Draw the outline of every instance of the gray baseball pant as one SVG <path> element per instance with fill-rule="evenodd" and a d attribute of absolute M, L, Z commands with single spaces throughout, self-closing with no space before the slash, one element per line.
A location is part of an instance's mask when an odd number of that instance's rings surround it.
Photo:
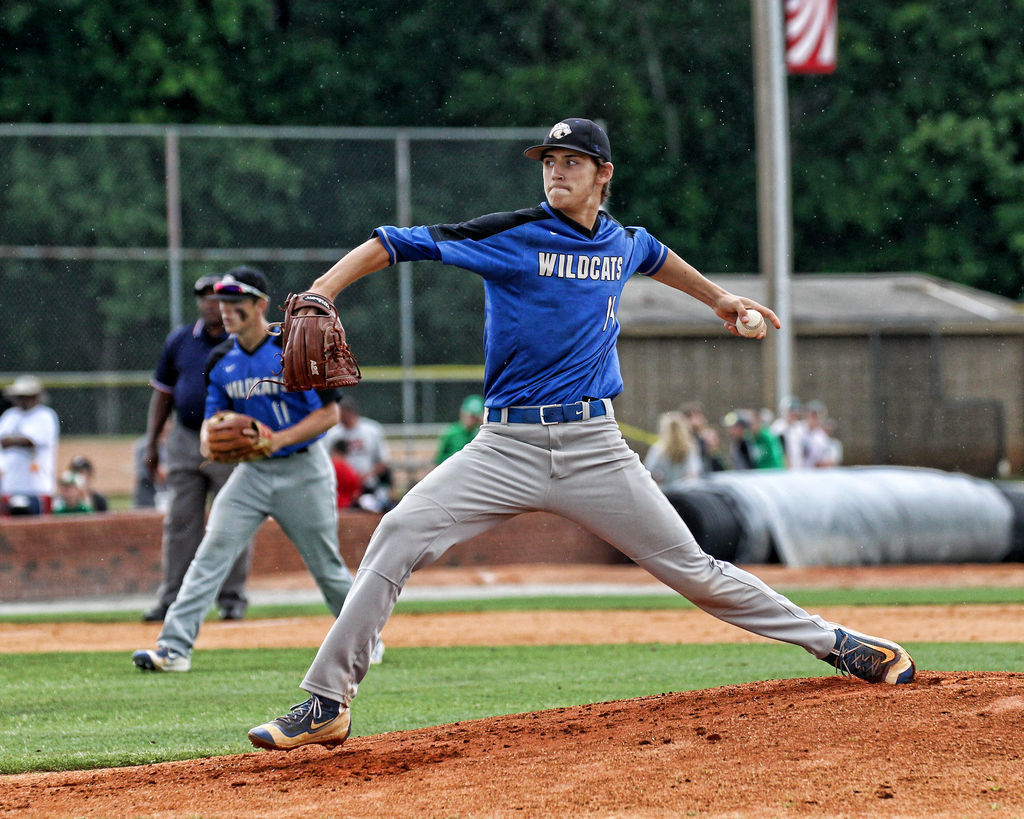
<path fill-rule="evenodd" d="M 334 615 L 340 612 L 352 584 L 352 576 L 340 556 L 337 537 L 336 476 L 328 455 L 321 445 L 315 444 L 306 452 L 238 465 L 214 502 L 205 535 L 186 574 L 177 598 L 168 611 L 157 644 L 185 654 L 190 654 L 203 620 L 231 566 L 268 516 L 272 516 L 299 552 Z"/>
<path fill-rule="evenodd" d="M 166 609 L 173 603 L 179 592 L 183 579 L 203 537 L 208 497 L 217 495 L 232 473 L 234 466 L 205 460 L 200 453 L 200 433 L 175 422 L 167 440 L 167 483 L 169 502 L 163 525 L 162 556 L 162 581 L 157 593 L 157 606 Z M 250 542 L 230 568 L 217 597 L 221 606 L 245 599 L 244 589 L 250 569 L 252 551 Z"/>
<path fill-rule="evenodd" d="M 451 546 L 483 532 L 505 519 L 527 511 L 547 511 L 570 519 L 610 543 L 657 578 L 715 617 L 757 634 L 801 646 L 820 659 L 834 648 L 835 626 L 801 609 L 751 574 L 703 552 L 636 454 L 626 445 L 607 404 L 608 415 L 585 421 L 550 425 L 485 423 L 474 440 L 427 475 L 382 519 L 369 544 L 345 606 L 323 642 L 301 686 L 307 692 L 349 704 L 368 669 L 371 652 L 411 572 L 436 560 Z"/>

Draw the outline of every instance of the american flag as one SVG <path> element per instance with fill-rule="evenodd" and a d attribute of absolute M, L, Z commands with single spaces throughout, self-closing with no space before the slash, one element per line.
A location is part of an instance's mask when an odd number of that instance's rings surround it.
<path fill-rule="evenodd" d="M 785 0 L 786 34 L 786 60 L 789 73 L 806 74 L 830 74 L 836 69 L 837 13 L 837 0 Z"/>

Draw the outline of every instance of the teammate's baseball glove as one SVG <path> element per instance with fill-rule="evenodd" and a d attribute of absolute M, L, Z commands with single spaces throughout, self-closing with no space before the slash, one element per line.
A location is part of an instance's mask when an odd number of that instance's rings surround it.
<path fill-rule="evenodd" d="M 285 305 L 285 316 L 281 326 L 283 350 L 282 359 L 282 376 L 285 389 L 290 391 L 333 388 L 356 385 L 361 379 L 360 368 L 346 340 L 346 335 L 334 304 L 328 299 L 316 293 L 305 292 L 288 296 Z M 306 315 L 295 315 L 300 308 L 314 308 L 317 312 Z"/>
<path fill-rule="evenodd" d="M 215 413 L 207 422 L 207 441 L 211 460 L 218 462 L 231 463 L 260 460 L 271 456 L 271 429 L 261 422 L 245 414 L 226 411 Z"/>

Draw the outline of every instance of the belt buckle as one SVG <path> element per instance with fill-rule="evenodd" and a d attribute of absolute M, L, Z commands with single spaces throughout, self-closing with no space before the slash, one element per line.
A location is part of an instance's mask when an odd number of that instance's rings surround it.
<path fill-rule="evenodd" d="M 539 407 L 539 413 L 540 423 L 543 425 L 551 425 L 559 423 L 562 419 L 551 421 L 547 421 L 545 418 L 545 409 L 552 408 L 561 408 L 562 404 L 553 404 L 549 405 L 543 405 Z"/>

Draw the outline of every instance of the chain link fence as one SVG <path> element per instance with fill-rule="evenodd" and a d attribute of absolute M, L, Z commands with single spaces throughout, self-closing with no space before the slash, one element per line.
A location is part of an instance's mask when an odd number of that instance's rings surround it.
<path fill-rule="evenodd" d="M 168 330 L 196 317 L 190 289 L 197 278 L 242 264 L 260 265 L 271 281 L 271 320 L 288 292 L 302 289 L 379 224 L 426 224 L 461 221 L 484 213 L 530 206 L 543 199 L 538 166 L 522 159 L 522 149 L 536 141 L 542 129 L 413 129 L 91 125 L 1 125 L 0 136 L 0 384 L 26 371 L 42 377 L 66 434 L 126 434 L 144 431 L 151 373 Z M 339 300 L 343 320 L 367 377 L 356 393 L 365 413 L 389 424 L 435 423 L 455 418 L 464 393 L 479 390 L 482 376 L 483 286 L 478 277 L 434 263 L 391 267 L 353 285 Z"/>

